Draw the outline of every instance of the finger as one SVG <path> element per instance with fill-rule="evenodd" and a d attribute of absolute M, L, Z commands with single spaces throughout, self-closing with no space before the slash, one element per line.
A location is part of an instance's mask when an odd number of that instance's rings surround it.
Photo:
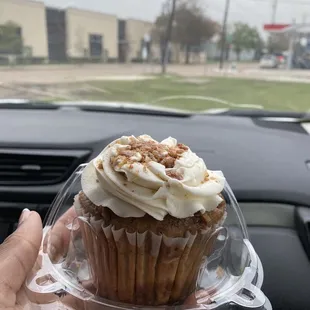
<path fill-rule="evenodd" d="M 28 273 L 30 272 L 36 261 L 40 247 L 42 236 L 42 224 L 40 216 L 35 212 L 31 212 L 28 210 L 24 210 L 21 216 L 18 228 L 13 234 L 8 237 L 0 247 L 0 272 L 1 276 L 0 281 L 0 290 L 2 294 L 7 290 L 7 293 L 16 293 L 21 287 L 25 280 Z"/>
<path fill-rule="evenodd" d="M 184 304 L 184 305 L 189 306 L 194 306 L 198 304 L 209 304 L 213 301 L 211 301 L 212 294 L 213 294 L 217 291 L 213 288 L 212 288 L 208 290 L 199 290 L 191 294 L 186 300 Z"/>
<path fill-rule="evenodd" d="M 69 247 L 70 240 L 72 227 L 69 230 L 69 226 L 71 226 L 74 224 L 74 221 L 77 217 L 76 213 L 74 208 L 72 207 L 59 218 L 49 232 L 47 242 L 46 248 L 50 258 L 54 263 L 58 262 L 67 252 Z"/>

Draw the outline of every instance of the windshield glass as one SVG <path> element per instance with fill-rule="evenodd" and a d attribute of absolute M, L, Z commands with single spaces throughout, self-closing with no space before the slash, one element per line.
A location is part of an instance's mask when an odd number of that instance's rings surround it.
<path fill-rule="evenodd" d="M 211 109 L 246 109 L 280 111 L 308 111 L 310 107 L 310 60 L 309 56 L 310 46 L 310 16 L 306 13 L 310 6 L 310 2 L 299 0 L 117 0 L 110 1 L 83 0 L 0 0 L 0 98 L 2 103 L 9 99 L 28 99 L 47 103 L 54 102 L 95 102 L 103 105 L 117 102 L 148 105 L 199 112 Z"/>

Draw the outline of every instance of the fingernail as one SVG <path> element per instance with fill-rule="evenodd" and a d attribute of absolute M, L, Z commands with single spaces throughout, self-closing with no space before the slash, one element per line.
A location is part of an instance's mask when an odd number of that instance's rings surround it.
<path fill-rule="evenodd" d="M 30 211 L 28 208 L 25 208 L 22 212 L 19 219 L 18 226 L 20 226 L 29 216 L 31 212 Z"/>

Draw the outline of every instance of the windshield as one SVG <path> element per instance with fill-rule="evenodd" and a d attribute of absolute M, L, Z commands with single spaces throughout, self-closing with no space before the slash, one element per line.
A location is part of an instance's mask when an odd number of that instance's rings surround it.
<path fill-rule="evenodd" d="M 115 0 L 111 1 L 83 0 L 0 0 L 0 102 L 14 103 L 13 99 L 27 99 L 46 103 L 57 102 L 109 104 L 113 103 L 132 104 L 144 104 L 148 106 L 199 112 L 217 109 L 230 109 L 305 112 L 310 109 L 310 93 L 309 89 L 310 75 L 310 16 L 306 13 L 310 6 L 309 1 L 297 0 L 143 0 Z"/>

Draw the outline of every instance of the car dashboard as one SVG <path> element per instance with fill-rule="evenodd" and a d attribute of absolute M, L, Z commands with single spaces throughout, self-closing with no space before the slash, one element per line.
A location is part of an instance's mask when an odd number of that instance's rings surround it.
<path fill-rule="evenodd" d="M 309 262 L 310 246 L 310 135 L 298 122 L 279 122 L 257 117 L 230 115 L 213 115 L 205 114 L 189 115 L 185 114 L 165 115 L 92 111 L 71 106 L 52 109 L 2 109 L 0 115 L 0 237 L 2 242 L 16 227 L 21 209 L 26 208 L 38 211 L 43 220 L 53 199 L 66 180 L 79 164 L 86 162 L 93 158 L 110 142 L 123 135 L 150 134 L 155 140 L 161 140 L 171 135 L 179 141 L 190 146 L 192 150 L 204 159 L 209 169 L 223 171 L 239 202 L 247 223 L 252 242 L 262 261 L 265 273 L 265 279 L 263 290 L 270 300 L 274 309 L 290 309 L 305 310 L 310 308 L 310 266 Z"/>

